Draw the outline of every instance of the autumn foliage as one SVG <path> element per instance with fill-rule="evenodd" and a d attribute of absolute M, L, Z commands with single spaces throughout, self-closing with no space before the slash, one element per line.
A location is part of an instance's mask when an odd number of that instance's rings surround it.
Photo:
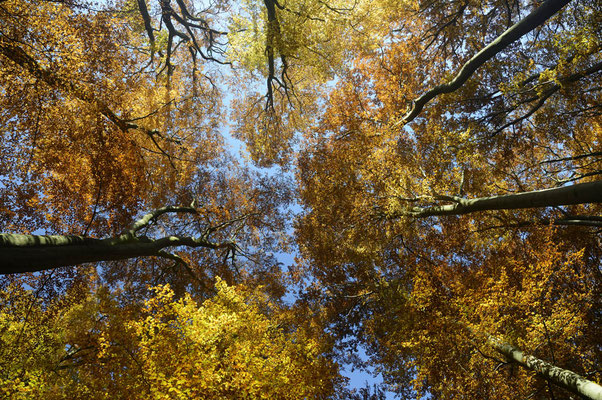
<path fill-rule="evenodd" d="M 199 305 L 188 296 L 177 301 L 168 285 L 154 288 L 153 294 L 138 311 L 119 305 L 119 295 L 100 286 L 75 302 L 64 304 L 67 298 L 46 308 L 29 293 L 10 287 L 2 293 L 1 342 L 4 350 L 2 361 L 3 374 L 0 389 L 5 398 L 127 398 L 140 397 L 157 399 L 186 397 L 212 399 L 231 398 L 325 398 L 332 393 L 336 367 L 322 356 L 320 344 L 302 331 L 288 332 L 269 308 L 275 307 L 261 292 L 246 293 L 217 279 L 215 296 Z M 16 355 L 14 348 L 22 349 Z"/>
<path fill-rule="evenodd" d="M 602 398 L 601 308 L 602 98 L 602 6 L 594 0 L 501 1 L 341 0 L 206 2 L 187 0 L 118 0 L 113 2 L 0 0 L 0 391 L 7 398 L 380 398 L 386 389 L 402 398 L 467 399 L 511 399 Z M 384 380 L 374 392 L 347 389 L 342 367 L 368 368 Z M 506 349 L 529 356 L 532 363 L 519 362 Z M 554 368 L 563 368 L 563 374 L 545 375 Z"/>

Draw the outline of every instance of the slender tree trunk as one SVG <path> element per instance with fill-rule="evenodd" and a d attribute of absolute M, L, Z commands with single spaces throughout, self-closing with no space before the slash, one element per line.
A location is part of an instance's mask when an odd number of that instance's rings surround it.
<path fill-rule="evenodd" d="M 510 361 L 533 371 L 545 379 L 570 391 L 580 396 L 594 400 L 602 400 L 602 387 L 596 383 L 588 380 L 577 374 L 571 371 L 557 367 L 547 362 L 530 355 L 525 354 L 519 349 L 507 343 L 494 338 L 490 336 L 488 342 L 495 350 L 502 354 Z"/>
<path fill-rule="evenodd" d="M 155 240 L 122 235 L 118 237 L 105 239 L 97 239 L 78 236 L 47 236 L 4 234 L 0 234 L 0 274 L 7 274 L 38 271 L 61 267 L 101 261 L 110 261 L 149 256 L 163 256 L 162 252 L 163 248 L 178 246 L 219 248 L 226 245 L 211 243 L 205 240 L 188 237 L 170 236 Z"/>
<path fill-rule="evenodd" d="M 592 203 L 602 203 L 602 181 L 597 181 L 550 189 L 539 190 L 514 194 L 471 199 L 443 196 L 434 196 L 436 200 L 454 201 L 454 204 L 426 207 L 414 207 L 391 215 L 392 218 L 404 215 L 419 218 L 434 216 L 459 215 L 480 211 L 518 209 L 559 206 Z"/>
<path fill-rule="evenodd" d="M 547 0 L 527 16 L 508 29 L 502 34 L 472 57 L 469 61 L 465 63 L 461 69 L 451 82 L 439 85 L 433 88 L 412 102 L 412 107 L 401 120 L 402 124 L 407 124 L 417 117 L 427 103 L 437 96 L 446 93 L 450 93 L 460 88 L 476 71 L 481 66 L 486 62 L 497 55 L 508 46 L 536 28 L 541 25 L 555 14 L 571 0 Z"/>
<path fill-rule="evenodd" d="M 169 213 L 180 213 L 197 214 L 196 208 L 191 207 L 179 207 L 167 206 L 148 213 L 138 220 L 124 233 L 114 237 L 99 239 L 81 236 L 51 235 L 0 234 L 0 274 L 8 274 L 38 271 L 93 262 L 118 260 L 149 256 L 158 256 L 184 262 L 176 256 L 162 250 L 170 247 L 185 246 L 191 248 L 203 247 L 210 249 L 219 249 L 223 248 L 234 249 L 233 241 L 213 242 L 208 238 L 210 234 L 227 226 L 233 221 L 242 220 L 245 216 L 213 227 L 209 227 L 197 237 L 181 236 L 168 236 L 156 239 L 152 239 L 145 236 L 137 236 L 137 232 L 146 227 L 162 215 Z"/>

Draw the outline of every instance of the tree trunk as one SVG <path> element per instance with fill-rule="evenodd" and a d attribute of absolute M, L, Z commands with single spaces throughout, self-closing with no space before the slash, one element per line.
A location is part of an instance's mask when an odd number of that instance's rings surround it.
<path fill-rule="evenodd" d="M 530 355 L 525 354 L 519 349 L 507 343 L 489 336 L 488 342 L 495 350 L 502 354 L 509 360 L 535 372 L 539 375 L 547 380 L 568 390 L 580 396 L 594 400 L 602 400 L 602 387 L 594 382 L 590 381 L 575 373 L 555 366 L 547 362 Z"/>
<path fill-rule="evenodd" d="M 541 25 L 555 14 L 571 0 L 548 0 L 542 4 L 530 14 L 505 31 L 505 32 L 471 58 L 461 69 L 451 82 L 439 85 L 433 88 L 412 102 L 412 106 L 408 113 L 403 117 L 401 122 L 406 125 L 417 117 L 427 103 L 437 96 L 446 93 L 450 93 L 460 88 L 476 71 L 479 67 L 526 34 Z"/>
<path fill-rule="evenodd" d="M 0 274 L 7 274 L 38 271 L 93 262 L 118 260 L 149 256 L 162 256 L 161 251 L 167 247 L 180 246 L 218 248 L 226 245 L 212 243 L 206 240 L 188 237 L 170 236 L 154 240 L 124 235 L 113 238 L 99 239 L 77 236 L 66 236 L 56 235 L 50 236 L 10 234 L 0 234 Z"/>
<path fill-rule="evenodd" d="M 433 216 L 460 215 L 479 211 L 500 210 L 546 207 L 593 203 L 602 203 L 602 180 L 594 182 L 582 183 L 563 187 L 526 192 L 514 194 L 470 199 L 442 196 L 434 196 L 435 199 L 454 201 L 454 204 L 426 207 L 412 207 L 408 211 L 404 211 L 392 217 L 403 215 L 419 218 Z"/>
<path fill-rule="evenodd" d="M 206 229 L 199 237 L 179 236 L 172 235 L 156 239 L 152 239 L 145 236 L 136 236 L 137 232 L 146 227 L 162 215 L 170 213 L 179 213 L 198 214 L 194 207 L 181 207 L 167 206 L 148 213 L 134 223 L 131 228 L 121 235 L 104 239 L 99 239 L 81 236 L 51 235 L 0 234 L 0 274 L 8 274 L 28 272 L 33 272 L 67 266 L 103 261 L 110 261 L 149 256 L 157 256 L 182 261 L 176 256 L 162 250 L 169 247 L 184 246 L 192 248 L 202 247 L 212 249 L 228 248 L 232 251 L 235 247 L 234 242 L 226 241 L 217 243 L 210 240 L 209 235 L 213 232 L 218 231 L 232 222 L 247 218 L 244 216 Z"/>
<path fill-rule="evenodd" d="M 109 239 L 104 240 L 73 236 L 45 236 L 1 234 L 2 246 L 0 250 L 0 273 L 7 274 L 26 272 L 32 272 L 60 267 L 100 261 L 108 261 L 154 255 L 160 250 L 156 243 L 150 242 Z"/>

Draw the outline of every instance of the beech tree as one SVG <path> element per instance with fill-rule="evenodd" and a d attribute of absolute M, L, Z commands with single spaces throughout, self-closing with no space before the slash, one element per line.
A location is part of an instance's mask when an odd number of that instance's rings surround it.
<path fill-rule="evenodd" d="M 157 242 L 160 237 L 188 237 L 187 245 L 214 250 L 205 260 L 209 265 L 231 257 L 235 254 L 258 258 L 247 265 L 262 265 L 258 269 L 275 268 L 275 261 L 269 261 L 268 252 L 286 244 L 277 237 L 285 225 L 285 213 L 280 213 L 290 199 L 286 182 L 276 177 L 269 179 L 251 171 L 228 153 L 218 129 L 223 110 L 211 65 L 220 65 L 225 59 L 204 56 L 216 54 L 221 34 L 202 22 L 203 17 L 184 3 L 179 4 L 182 15 L 173 15 L 182 25 L 190 24 L 186 35 L 166 21 L 167 43 L 155 32 L 153 9 L 145 8 L 145 2 L 117 4 L 101 11 L 86 3 L 23 2 L 12 1 L 2 5 L 1 69 L 3 93 L 3 162 L 3 271 L 11 273 L 100 261 L 127 259 L 150 255 L 170 258 L 179 266 L 199 262 L 189 255 L 183 257 L 162 250 L 167 239 Z M 162 218 L 162 225 L 153 217 L 128 230 L 129 225 L 148 212 L 153 216 L 181 211 L 195 218 Z M 207 48 L 191 46 L 187 54 L 178 50 L 178 43 L 197 42 L 195 34 L 217 38 L 206 42 Z M 40 230 L 51 236 L 45 237 L 25 234 Z M 167 15 L 168 3 L 160 3 L 162 15 Z M 184 245 L 171 241 L 170 247 Z M 203 68 L 197 57 L 207 62 Z M 115 273 L 124 275 L 116 265 Z M 254 244 L 261 240 L 261 250 Z M 250 254 L 251 245 L 258 250 Z"/>
<path fill-rule="evenodd" d="M 576 395 L 600 399 L 601 274 L 602 126 L 600 62 L 602 8 L 597 0 L 508 1 L 504 0 L 413 1 L 409 0 L 196 2 L 187 0 L 121 0 L 114 2 L 1 0 L 0 4 L 0 364 L 5 373 L 0 379 L 4 396 L 89 397 L 101 392 L 128 398 L 134 392 L 151 396 L 320 398 L 370 396 L 346 391 L 337 365 L 371 366 L 385 378 L 383 387 L 407 398 L 553 398 Z M 296 253 L 295 263 L 286 270 L 277 259 L 278 252 Z M 245 142 L 246 155 L 232 154 L 232 136 Z M 281 301 L 286 292 L 297 291 L 293 305 Z M 367 360 L 355 356 L 359 346 L 366 350 Z"/>
<path fill-rule="evenodd" d="M 11 1 L 0 4 L 0 69 L 2 157 L 0 161 L 2 227 L 0 333 L 3 395 L 12 398 L 44 397 L 48 398 L 146 395 L 158 398 L 173 394 L 212 398 L 272 396 L 286 398 L 330 396 L 342 381 L 336 364 L 325 357 L 332 345 L 327 335 L 290 317 L 279 300 L 284 292 L 283 272 L 273 252 L 289 248 L 287 206 L 291 199 L 291 182 L 277 173 L 264 174 L 253 170 L 229 152 L 223 133 L 222 72 L 232 62 L 224 52 L 226 32 L 220 31 L 219 13 L 227 14 L 228 4 L 212 4 L 207 10 L 188 2 L 119 2 L 101 5 L 84 2 Z M 178 317 L 183 327 L 193 320 L 200 325 L 189 332 L 168 329 Z M 243 285 L 234 291 L 215 281 Z M 157 324 L 165 324 L 164 336 L 156 335 Z M 184 367 L 183 353 L 192 356 L 190 366 Z M 160 296 L 154 297 L 150 286 L 160 286 Z M 164 351 L 175 356 L 165 364 Z M 207 312 L 196 312 L 201 303 Z M 183 335 L 190 338 L 181 348 Z"/>
<path fill-rule="evenodd" d="M 331 330 L 341 338 L 341 350 L 364 344 L 373 364 L 394 391 L 411 398 L 427 393 L 438 398 L 551 398 L 566 389 L 536 378 L 532 367 L 523 363 L 520 371 L 472 332 L 482 332 L 596 383 L 599 356 L 595 349 L 599 304 L 595 298 L 600 291 L 599 261 L 600 175 L 599 30 L 590 28 L 600 21 L 600 6 L 589 2 L 545 2 L 534 4 L 491 2 L 415 2 L 390 13 L 398 18 L 387 42 L 377 49 L 361 49 L 330 95 L 325 111 L 300 154 L 297 173 L 301 198 L 306 207 L 296 227 L 296 238 L 304 257 L 297 276 L 310 276 L 305 299 L 326 308 Z M 529 283 L 528 273 L 513 268 L 527 264 L 542 274 L 551 255 L 581 254 L 579 260 L 571 262 L 572 279 L 563 273 L 557 257 L 549 276 Z M 553 317 L 546 305 L 549 300 L 565 317 Z M 586 327 L 572 333 L 559 331 L 573 323 Z M 586 188 L 592 188 L 591 197 L 571 197 Z M 541 291 L 527 295 L 536 281 Z"/>

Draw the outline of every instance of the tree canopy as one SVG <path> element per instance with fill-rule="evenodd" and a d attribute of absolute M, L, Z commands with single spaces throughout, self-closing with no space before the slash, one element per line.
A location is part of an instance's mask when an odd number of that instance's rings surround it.
<path fill-rule="evenodd" d="M 602 241 L 602 5 L 597 0 L 453 0 L 302 1 L 88 0 L 0 0 L 0 391 L 9 398 L 132 398 L 139 395 L 155 398 L 384 398 L 386 390 L 404 398 L 554 399 L 575 396 L 602 400 Z M 347 388 L 342 366 L 349 364 L 379 374 L 384 381 L 373 390 Z M 283 254 L 293 255 L 292 265 L 282 264 Z"/>

